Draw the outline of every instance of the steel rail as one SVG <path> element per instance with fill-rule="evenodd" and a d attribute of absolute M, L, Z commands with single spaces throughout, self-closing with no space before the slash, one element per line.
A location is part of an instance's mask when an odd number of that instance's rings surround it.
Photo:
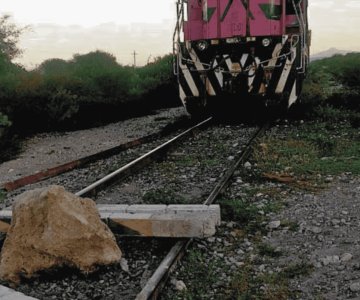
<path fill-rule="evenodd" d="M 106 158 L 124 151 L 151 141 L 160 136 L 162 133 L 155 133 L 121 144 L 113 147 L 96 153 L 94 154 L 77 159 L 60 165 L 19 178 L 13 181 L 5 182 L 7 183 L 2 184 L 1 188 L 8 192 L 13 191 L 19 188 L 27 185 L 36 183 L 46 179 L 54 177 L 85 165 L 89 163 L 97 161 L 97 160 Z"/>
<path fill-rule="evenodd" d="M 175 142 L 194 130 L 206 124 L 209 124 L 213 117 L 207 119 L 190 128 L 163 144 L 159 146 L 147 153 L 138 158 L 126 165 L 112 173 L 106 176 L 102 179 L 96 182 L 84 189 L 76 193 L 77 196 L 81 196 L 98 187 L 108 181 L 112 179 L 125 171 L 130 169 L 142 161 L 149 158 L 156 153 L 160 151 L 165 149 Z M 22 296 L 16 295 L 17 299 L 22 299 Z M 178 250 L 175 247 L 174 251 Z M 24 300 L 26 297 L 24 295 Z M 181 246 L 181 244 L 178 245 Z"/>
<path fill-rule="evenodd" d="M 171 249 L 141 291 L 136 297 L 137 300 L 157 299 L 161 290 L 170 274 L 175 267 L 177 263 L 185 253 L 186 250 L 194 239 L 185 239 L 187 240 L 178 241 Z M 257 140 L 268 128 L 270 124 L 267 123 L 260 128 L 252 137 L 246 145 L 245 149 L 241 151 L 234 163 L 225 173 L 218 184 L 214 188 L 204 203 L 206 205 L 212 204 L 215 200 L 225 189 L 234 172 L 243 161 L 247 158 L 250 153 L 251 146 L 255 140 Z"/>
<path fill-rule="evenodd" d="M 79 158 L 75 160 L 71 161 L 29 175 L 24 176 L 12 181 L 5 182 L 0 185 L 0 190 L 3 190 L 7 192 L 10 192 L 27 185 L 36 183 L 59 175 L 70 171 L 101 159 L 105 159 L 109 157 L 120 153 L 127 150 L 149 142 L 153 141 L 158 138 L 168 136 L 176 130 L 181 128 L 179 126 L 181 122 L 177 121 L 177 122 L 168 124 L 162 129 L 157 132 L 132 140 L 98 152 L 90 155 Z"/>
<path fill-rule="evenodd" d="M 75 195 L 79 196 L 83 196 L 93 191 L 97 188 L 105 184 L 106 184 L 127 172 L 132 170 L 148 159 L 163 151 L 175 142 L 194 130 L 204 125 L 209 123 L 212 119 L 212 117 L 207 119 L 190 128 L 166 142 L 159 146 L 136 159 L 132 161 L 104 177 L 90 185 L 76 193 Z"/>

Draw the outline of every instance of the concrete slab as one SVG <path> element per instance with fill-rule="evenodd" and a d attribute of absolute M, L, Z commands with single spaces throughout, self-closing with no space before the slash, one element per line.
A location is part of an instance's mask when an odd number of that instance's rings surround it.
<path fill-rule="evenodd" d="M 102 220 L 110 226 L 112 230 L 124 235 L 154 237 L 172 237 L 181 238 L 208 237 L 214 235 L 216 231 L 216 226 L 220 225 L 221 220 L 220 209 L 219 205 L 121 205 L 106 205 L 98 204 L 98 209 Z M 0 211 L 0 223 L 9 222 L 11 219 L 11 210 L 7 209 Z M 6 232 L 8 227 L 4 224 L 0 228 L 0 232 Z"/>

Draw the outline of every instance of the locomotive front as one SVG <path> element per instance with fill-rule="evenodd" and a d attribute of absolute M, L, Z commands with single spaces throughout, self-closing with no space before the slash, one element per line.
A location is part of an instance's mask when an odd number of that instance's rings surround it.
<path fill-rule="evenodd" d="M 302 82 L 306 73 L 309 59 L 309 50 L 310 34 L 308 30 L 307 9 L 307 0 L 177 0 L 177 14 L 178 18 L 174 35 L 174 52 L 176 59 L 174 66 L 174 71 L 178 78 L 180 97 L 184 105 L 190 114 L 198 115 L 209 111 L 214 103 L 219 108 L 225 99 L 230 99 L 235 104 L 258 100 L 267 105 L 271 104 L 282 105 L 289 107 L 297 101 L 301 90 Z"/>

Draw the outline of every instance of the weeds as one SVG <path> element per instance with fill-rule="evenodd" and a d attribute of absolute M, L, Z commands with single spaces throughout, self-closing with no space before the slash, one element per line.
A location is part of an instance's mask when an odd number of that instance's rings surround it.
<path fill-rule="evenodd" d="M 299 263 L 288 266 L 278 275 L 284 278 L 290 278 L 290 279 L 302 276 L 310 275 L 313 270 L 314 270 L 314 266 L 310 264 L 306 263 Z"/>
<path fill-rule="evenodd" d="M 244 195 L 242 199 L 221 199 L 220 202 L 222 208 L 223 218 L 237 222 L 241 224 L 245 224 L 255 220 L 259 220 L 259 216 L 273 212 L 279 211 L 283 206 L 280 200 L 279 195 L 279 190 L 271 188 L 247 188 L 243 189 Z M 253 202 L 255 197 L 259 194 L 266 195 L 270 196 L 266 202 L 260 204 Z"/>
<path fill-rule="evenodd" d="M 234 277 L 231 284 L 231 289 L 233 294 L 231 299 L 245 300 L 256 299 L 272 299 L 276 300 L 281 299 L 288 299 L 290 293 L 288 287 L 288 282 L 277 274 L 265 274 L 255 275 L 252 269 L 251 265 L 247 265 L 239 271 Z"/>
<path fill-rule="evenodd" d="M 288 138 L 265 137 L 254 151 L 253 157 L 258 166 L 260 173 L 275 174 L 292 176 L 295 180 L 311 180 L 313 183 L 322 184 L 321 177 L 316 175 L 337 175 L 346 172 L 351 172 L 354 174 L 360 174 L 360 142 L 358 130 L 353 129 L 346 123 L 335 124 L 319 123 L 317 124 L 311 123 L 302 125 L 297 128 L 287 131 Z"/>
<path fill-rule="evenodd" d="M 6 115 L 1 112 L 0 113 L 0 128 L 3 127 L 10 127 L 11 125 L 12 124 L 7 115 Z"/>
<path fill-rule="evenodd" d="M 5 190 L 0 189 L 0 203 L 4 201 L 6 197 L 6 193 Z"/>
<path fill-rule="evenodd" d="M 290 231 L 295 232 L 299 230 L 299 224 L 296 222 L 288 220 L 282 220 L 281 223 L 281 227 L 286 228 L 288 228 Z"/>
<path fill-rule="evenodd" d="M 172 161 L 166 160 L 164 160 L 164 155 L 157 160 L 162 163 L 159 163 L 158 165 L 162 172 L 164 172 L 169 179 L 174 180 L 176 179 L 176 163 Z"/>
<path fill-rule="evenodd" d="M 294 264 L 284 268 L 283 270 L 277 273 L 264 273 L 256 275 L 251 264 L 248 262 L 233 278 L 230 288 L 233 293 L 231 299 L 239 299 L 243 300 L 252 299 L 267 299 L 271 300 L 288 299 L 291 294 L 289 287 L 289 280 L 298 277 L 309 275 L 313 270 L 313 266 L 305 263 Z"/>
<path fill-rule="evenodd" d="M 221 203 L 223 218 L 237 222 L 241 224 L 246 224 L 257 219 L 259 215 L 259 208 L 254 205 L 250 204 L 243 200 L 239 199 L 229 199 L 231 200 L 226 200 L 221 202 Z"/>
<path fill-rule="evenodd" d="M 268 244 L 262 243 L 258 245 L 258 247 L 259 255 L 264 256 L 272 257 L 273 258 L 280 257 L 282 254 L 279 250 Z"/>
<path fill-rule="evenodd" d="M 183 270 L 182 274 L 186 281 L 191 283 L 187 283 L 187 290 L 182 292 L 179 299 L 202 299 L 217 281 L 218 280 L 216 270 L 219 265 L 219 261 L 213 260 L 208 261 L 203 253 L 198 250 L 190 250 L 187 259 L 184 270 Z"/>
<path fill-rule="evenodd" d="M 234 299 L 243 300 L 252 299 L 251 296 L 252 276 L 251 272 L 251 268 L 249 265 L 245 265 L 241 270 L 237 272 L 237 273 L 232 280 L 230 287 L 232 292 L 233 296 Z"/>
<path fill-rule="evenodd" d="M 240 199 L 228 199 L 224 200 L 220 200 L 222 216 L 222 220 L 230 220 L 238 223 L 239 226 L 247 233 L 260 233 L 265 234 L 267 231 L 265 225 L 267 218 L 265 215 L 271 212 L 275 212 L 279 210 L 282 206 L 281 202 L 275 201 L 270 201 L 263 205 L 259 206 L 253 204 L 248 201 Z"/>
<path fill-rule="evenodd" d="M 215 159 L 208 158 L 210 159 L 207 159 L 203 160 L 203 164 L 209 167 L 216 166 L 220 165 L 219 164 L 219 160 L 214 158 Z"/>
<path fill-rule="evenodd" d="M 185 155 L 180 157 L 179 157 L 176 162 L 179 165 L 183 167 L 192 167 L 198 165 L 199 163 L 198 159 L 195 156 L 191 155 Z"/>

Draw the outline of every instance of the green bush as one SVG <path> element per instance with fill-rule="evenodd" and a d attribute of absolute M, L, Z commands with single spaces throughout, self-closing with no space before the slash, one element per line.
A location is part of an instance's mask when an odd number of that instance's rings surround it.
<path fill-rule="evenodd" d="M 358 75 L 360 74 L 360 53 L 351 53 L 344 55 L 336 55 L 330 58 L 327 58 L 313 62 L 311 65 L 313 71 L 318 72 L 318 70 L 324 71 L 331 75 L 337 83 L 352 87 L 360 88 L 360 79 Z"/>
<path fill-rule="evenodd" d="M 173 93 L 172 85 L 174 81 L 172 76 L 171 55 L 156 59 L 154 63 L 139 68 L 135 68 L 118 64 L 114 56 L 101 50 L 82 55 L 76 54 L 71 60 L 51 59 L 45 61 L 34 70 L 29 72 L 10 62 L 5 55 L 0 55 L 0 110 L 11 119 L 19 132 L 58 129 L 63 126 L 70 127 L 74 124 L 81 124 L 81 119 L 92 120 L 93 124 L 97 124 L 97 118 L 113 120 L 116 116 L 123 116 L 139 111 L 156 107 L 160 103 L 153 96 L 161 90 L 165 93 Z M 105 114 L 90 112 L 94 110 L 103 110 Z"/>
<path fill-rule="evenodd" d="M 359 95 L 360 97 L 360 53 L 352 53 L 345 55 L 338 55 L 311 63 L 311 68 L 310 73 L 304 87 L 304 91 L 303 98 L 307 101 L 317 104 L 324 104 L 324 102 L 334 105 L 359 110 L 360 106 Z"/>
<path fill-rule="evenodd" d="M 73 95 L 71 92 L 65 89 L 59 88 L 56 92 L 51 94 L 47 102 L 46 109 L 45 107 L 49 120 L 56 120 L 56 122 L 61 122 L 71 118 L 78 112 L 79 108 L 79 104 L 77 101 L 77 95 Z"/>
<path fill-rule="evenodd" d="M 0 128 L 3 127 L 10 127 L 11 125 L 12 124 L 7 115 L 4 115 L 4 114 L 0 112 Z"/>
<path fill-rule="evenodd" d="M 49 59 L 40 64 L 38 68 L 38 70 L 41 74 L 47 77 L 50 76 L 63 76 L 69 74 L 70 70 L 70 65 L 67 61 L 60 59 Z"/>
<path fill-rule="evenodd" d="M 293 107 L 290 114 L 297 118 L 306 118 L 332 122 L 347 121 L 351 123 L 353 127 L 360 127 L 360 53 L 351 53 L 346 55 L 336 55 L 332 57 L 316 61 L 310 64 L 310 71 L 305 81 L 301 97 L 302 101 Z"/>

